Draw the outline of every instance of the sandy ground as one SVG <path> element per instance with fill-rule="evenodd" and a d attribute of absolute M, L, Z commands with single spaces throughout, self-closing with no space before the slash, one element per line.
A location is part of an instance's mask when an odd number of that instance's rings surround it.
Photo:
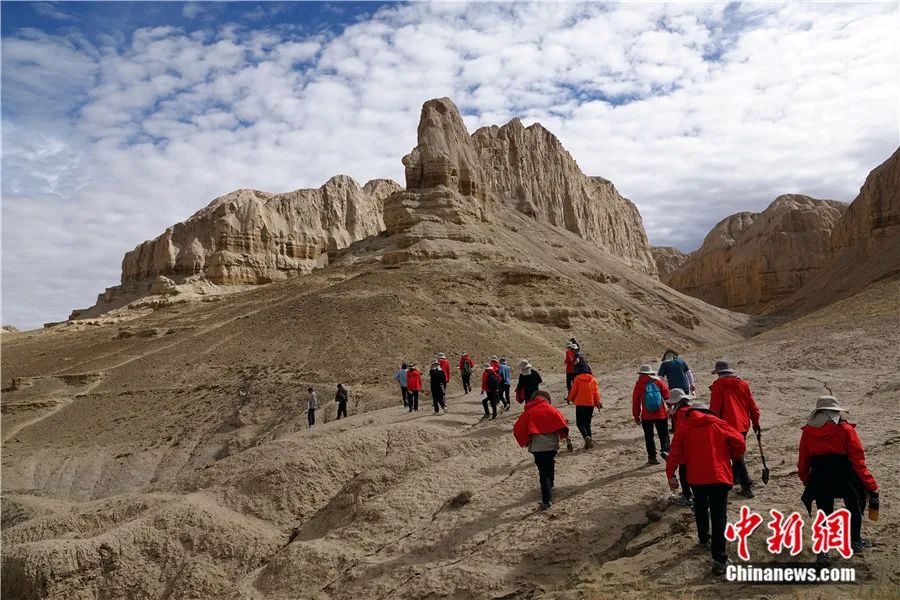
<path fill-rule="evenodd" d="M 4 397 L 3 594 L 11 598 L 648 598 L 664 594 L 680 597 L 896 597 L 899 581 L 896 445 L 900 440 L 898 310 L 899 283 L 882 282 L 859 296 L 751 338 L 685 354 L 705 391 L 714 359 L 728 357 L 751 384 L 760 405 L 771 482 L 748 504 L 756 510 L 800 510 L 801 487 L 795 473 L 799 429 L 816 397 L 830 390 L 850 409 L 882 492 L 882 520 L 863 525 L 875 547 L 846 563 L 857 568 L 856 586 L 809 587 L 725 585 L 709 573 L 708 556 L 695 545 L 691 511 L 671 505 L 662 467 L 646 467 L 641 432 L 630 420 L 630 393 L 638 363 L 659 358 L 661 352 L 595 363 L 605 407 L 595 421 L 595 449 L 561 453 L 557 465 L 557 498 L 551 511 L 538 511 L 537 476 L 530 454 L 516 446 L 510 431 L 519 407 L 491 421 L 480 422 L 481 407 L 476 394 L 462 395 L 458 378 L 450 384 L 449 415 L 432 416 L 427 393 L 418 413 L 408 414 L 394 397 L 383 396 L 395 406 L 362 412 L 357 404 L 348 420 L 332 421 L 334 406 L 323 402 L 328 422 L 307 431 L 304 410 L 263 399 L 276 374 L 261 384 L 247 383 L 231 404 L 222 407 L 221 396 L 234 391 L 206 384 L 168 396 L 169 416 L 158 413 L 159 424 L 141 416 L 141 405 L 160 402 L 151 394 L 101 393 L 109 377 L 35 377 Z M 60 422 L 73 410 L 117 414 L 117 422 L 68 429 Z M 180 422 L 209 419 L 212 413 L 226 415 L 210 434 L 179 441 Z M 557 363 L 535 360 L 556 399 L 564 388 Z M 109 469 L 109 457 L 90 459 L 121 445 L 123 470 Z M 761 467 L 756 445 L 749 445 L 748 466 L 757 479 Z M 751 554 L 765 560 L 764 533 L 752 537 Z M 28 410 L 16 410 L 16 398 L 28 398 Z M 575 411 L 557 401 L 574 426 Z M 44 461 L 48 452 L 69 456 Z M 83 490 L 79 482 L 104 482 Z"/>

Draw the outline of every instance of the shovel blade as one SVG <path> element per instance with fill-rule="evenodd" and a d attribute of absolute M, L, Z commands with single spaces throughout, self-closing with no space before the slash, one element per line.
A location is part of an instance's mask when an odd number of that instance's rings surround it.
<path fill-rule="evenodd" d="M 769 480 L 770 476 L 770 472 L 768 468 L 764 468 L 762 472 L 762 480 L 764 484 L 767 484 Z"/>

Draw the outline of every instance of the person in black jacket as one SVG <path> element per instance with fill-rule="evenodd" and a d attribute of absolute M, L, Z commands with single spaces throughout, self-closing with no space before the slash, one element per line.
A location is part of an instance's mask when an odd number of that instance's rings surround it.
<path fill-rule="evenodd" d="M 337 390 L 335 396 L 335 401 L 338 405 L 337 415 L 336 419 L 340 419 L 342 416 L 346 419 L 347 415 L 348 391 L 339 383 L 337 386 Z"/>
<path fill-rule="evenodd" d="M 520 403 L 525 403 L 529 401 L 542 383 L 542 379 L 539 373 L 527 359 L 521 359 L 519 363 L 519 368 L 520 372 L 515 392 L 516 401 Z"/>
<path fill-rule="evenodd" d="M 484 415 L 481 420 L 491 418 L 496 420 L 497 414 L 497 407 L 501 382 L 500 377 L 495 370 L 492 364 L 489 362 L 484 365 L 484 369 L 482 377 L 482 402 L 484 410 Z M 488 409 L 489 404 L 492 410 L 492 416 Z"/>
<path fill-rule="evenodd" d="M 431 364 L 430 373 L 430 387 L 432 396 L 435 416 L 439 414 L 439 407 L 446 415 L 445 395 L 446 381 L 446 375 L 439 362 L 435 361 Z"/>

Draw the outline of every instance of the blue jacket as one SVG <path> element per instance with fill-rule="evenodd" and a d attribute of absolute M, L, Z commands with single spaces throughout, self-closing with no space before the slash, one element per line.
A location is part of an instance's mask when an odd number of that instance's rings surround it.
<path fill-rule="evenodd" d="M 401 387 L 407 387 L 407 369 L 401 369 L 396 372 L 395 377 L 396 380 Z"/>
<path fill-rule="evenodd" d="M 504 363 L 500 363 L 499 369 L 499 373 L 502 379 L 504 384 L 509 385 L 511 384 L 511 370 L 509 365 Z"/>
<path fill-rule="evenodd" d="M 666 378 L 669 389 L 679 388 L 686 392 L 690 392 L 690 387 L 688 377 L 689 368 L 686 362 L 678 356 L 669 361 L 663 362 L 659 369 L 658 376 Z"/>

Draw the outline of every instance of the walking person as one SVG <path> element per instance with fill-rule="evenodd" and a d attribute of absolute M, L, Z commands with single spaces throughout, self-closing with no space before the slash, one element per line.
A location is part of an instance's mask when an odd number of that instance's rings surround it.
<path fill-rule="evenodd" d="M 601 398 L 597 382 L 591 372 L 590 366 L 583 362 L 576 366 L 576 376 L 566 399 L 567 403 L 575 403 L 576 421 L 577 427 L 584 440 L 584 450 L 590 449 L 593 445 L 591 425 L 594 410 L 602 408 Z"/>
<path fill-rule="evenodd" d="M 444 353 L 438 353 L 438 362 L 445 376 L 445 381 L 444 386 L 445 390 L 450 381 L 451 375 L 451 369 L 449 361 Z"/>
<path fill-rule="evenodd" d="M 474 360 L 468 355 L 470 354 L 463 352 L 460 358 L 459 365 L 459 371 L 460 371 L 463 384 L 464 394 L 468 394 L 471 390 L 471 375 L 475 365 Z"/>
<path fill-rule="evenodd" d="M 547 392 L 538 389 L 526 403 L 524 409 L 513 426 L 513 434 L 520 447 L 528 447 L 534 458 L 538 471 L 541 494 L 540 509 L 549 509 L 552 505 L 552 497 L 555 480 L 555 459 L 559 446 L 559 441 L 566 439 L 568 451 L 572 451 L 572 444 L 568 437 L 568 426 L 565 418 L 560 411 L 551 405 L 551 398 Z"/>
<path fill-rule="evenodd" d="M 340 419 L 342 416 L 346 419 L 347 415 L 348 391 L 339 383 L 337 386 L 337 390 L 335 396 L 335 401 L 338 405 L 337 415 L 336 419 Z"/>
<path fill-rule="evenodd" d="M 408 403 L 407 400 L 408 393 L 407 382 L 407 377 L 408 365 L 404 362 L 395 374 L 395 379 L 400 386 L 403 405 L 406 408 Z"/>
<path fill-rule="evenodd" d="M 495 372 L 499 373 L 500 364 L 499 359 L 496 355 L 492 355 L 490 358 L 490 363 L 491 367 Z"/>
<path fill-rule="evenodd" d="M 408 412 L 418 411 L 419 398 L 419 394 L 422 388 L 421 374 L 414 363 L 410 363 L 407 373 L 408 397 Z"/>
<path fill-rule="evenodd" d="M 508 411 L 510 407 L 511 369 L 505 357 L 500 357 L 499 364 L 498 373 L 501 379 L 501 386 L 499 392 L 499 397 L 504 407 L 504 411 Z"/>
<path fill-rule="evenodd" d="M 527 359 L 521 359 L 519 363 L 519 375 L 515 392 L 517 402 L 521 404 L 526 402 L 531 399 L 532 395 L 539 390 L 542 379 L 539 373 Z"/>
<path fill-rule="evenodd" d="M 498 397 L 500 386 L 500 377 L 496 372 L 490 362 L 484 365 L 484 370 L 482 376 L 481 396 L 484 413 L 482 420 L 489 418 L 496 419 L 497 415 L 497 409 Z M 491 409 L 489 413 L 489 405 Z"/>
<path fill-rule="evenodd" d="M 431 366 L 430 373 L 430 389 L 433 402 L 434 414 L 439 415 L 441 409 L 446 415 L 445 395 L 446 385 L 446 375 L 444 370 L 439 362 L 435 361 Z"/>
<path fill-rule="evenodd" d="M 714 414 L 727 422 L 746 438 L 748 431 L 752 425 L 754 432 L 761 432 L 759 421 L 760 412 L 747 382 L 739 377 L 726 361 L 717 361 L 712 373 L 719 376 L 710 387 L 710 409 Z M 749 499 L 754 497 L 751 480 L 743 457 L 736 460 L 733 466 L 734 474 L 741 487 L 737 494 Z"/>
<path fill-rule="evenodd" d="M 680 424 L 687 412 L 693 405 L 693 401 L 694 397 L 690 394 L 685 392 L 680 388 L 670 389 L 670 397 L 665 401 L 669 408 L 669 413 L 672 421 L 673 437 L 678 435 Z M 678 465 L 678 478 L 681 489 L 681 495 L 676 503 L 685 507 L 693 507 L 692 491 L 687 481 L 687 465 L 683 463 Z"/>
<path fill-rule="evenodd" d="M 878 484 L 866 465 L 864 450 L 854 425 L 843 418 L 845 411 L 833 396 L 820 396 L 802 429 L 797 468 L 798 476 L 805 487 L 801 498 L 811 516 L 813 500 L 818 510 L 830 515 L 834 510 L 834 498 L 841 498 L 850 514 L 850 538 L 852 551 L 858 553 L 871 546 L 870 541 L 861 537 L 862 517 L 868 498 L 877 511 L 879 500 Z M 818 561 L 827 561 L 827 556 L 821 556 Z"/>
<path fill-rule="evenodd" d="M 746 449 L 744 437 L 726 422 L 713 414 L 705 404 L 695 403 L 680 421 L 666 465 L 666 474 L 670 489 L 677 491 L 679 484 L 674 475 L 677 466 L 684 464 L 687 468 L 687 478 L 693 492 L 695 517 L 699 544 L 710 549 L 713 572 L 718 575 L 724 574 L 730 562 L 727 557 L 725 536 L 728 494 L 732 487 L 732 462 L 743 455 Z"/>
<path fill-rule="evenodd" d="M 670 444 L 668 428 L 668 417 L 664 402 L 669 396 L 669 391 L 666 385 L 656 374 L 649 364 L 642 364 L 639 369 L 637 380 L 633 389 L 632 400 L 632 411 L 634 422 L 642 426 L 648 458 L 647 465 L 654 465 L 659 464 L 654 436 L 654 428 L 660 440 L 660 453 L 664 461 L 668 456 Z"/>
<path fill-rule="evenodd" d="M 312 428 L 315 424 L 315 413 L 317 406 L 317 395 L 313 388 L 309 387 L 307 390 L 308 394 L 307 400 L 308 408 L 307 414 L 308 422 L 308 428 Z"/>
<path fill-rule="evenodd" d="M 667 349 L 664 355 L 659 369 L 657 375 L 666 379 L 669 390 L 680 389 L 686 393 L 694 394 L 695 390 L 695 386 L 693 374 L 687 363 L 672 349 Z"/>
<path fill-rule="evenodd" d="M 566 384 L 567 392 L 571 391 L 572 384 L 576 375 L 575 371 L 576 353 L 577 345 L 570 341 L 566 344 L 566 352 L 564 361 L 566 376 Z"/>

